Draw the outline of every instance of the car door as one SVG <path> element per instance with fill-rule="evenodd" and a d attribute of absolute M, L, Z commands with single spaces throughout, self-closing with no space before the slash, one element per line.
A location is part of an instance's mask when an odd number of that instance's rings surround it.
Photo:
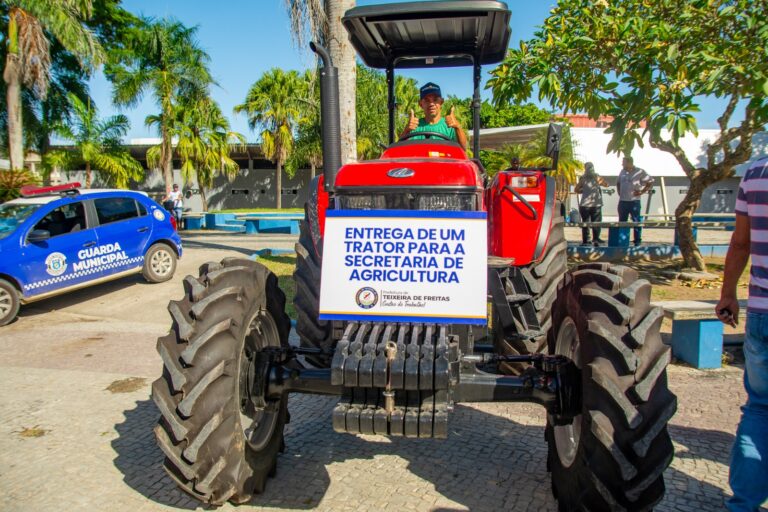
<path fill-rule="evenodd" d="M 95 198 L 92 203 L 98 223 L 99 246 L 94 250 L 94 257 L 100 258 L 103 275 L 108 275 L 123 272 L 143 265 L 143 257 L 147 243 L 151 234 L 152 223 L 145 207 L 132 197 L 126 195 Z"/>
<path fill-rule="evenodd" d="M 84 252 L 98 246 L 98 234 L 87 222 L 86 210 L 83 201 L 75 201 L 53 207 L 39 220 L 23 234 L 20 249 L 20 277 L 24 296 L 34 296 L 56 291 L 83 283 L 93 279 L 93 273 L 77 264 Z M 38 233 L 45 231 L 51 236 L 47 239 L 36 241 L 30 241 L 30 234 L 34 231 Z"/>

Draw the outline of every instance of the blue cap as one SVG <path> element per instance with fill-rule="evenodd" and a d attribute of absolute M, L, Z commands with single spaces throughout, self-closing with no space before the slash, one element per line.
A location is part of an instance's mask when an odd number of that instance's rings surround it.
<path fill-rule="evenodd" d="M 436 83 L 428 82 L 420 88 L 420 99 L 422 99 L 426 96 L 430 94 L 435 94 L 440 97 L 442 97 L 440 88 Z"/>

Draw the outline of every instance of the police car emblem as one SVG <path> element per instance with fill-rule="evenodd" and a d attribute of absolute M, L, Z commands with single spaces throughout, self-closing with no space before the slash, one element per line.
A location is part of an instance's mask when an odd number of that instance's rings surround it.
<path fill-rule="evenodd" d="M 165 219 L 165 215 L 162 210 L 158 209 L 154 209 L 153 211 L 153 215 L 156 220 L 160 221 L 164 221 Z"/>
<path fill-rule="evenodd" d="M 62 274 L 66 271 L 67 267 L 66 257 L 63 253 L 55 252 L 50 254 L 49 254 L 45 261 L 46 271 L 49 275 L 54 276 L 58 276 Z"/>
<path fill-rule="evenodd" d="M 378 294 L 374 288 L 368 287 L 362 287 L 356 294 L 355 298 L 357 303 L 360 308 L 365 309 L 370 309 L 374 307 L 378 301 Z"/>

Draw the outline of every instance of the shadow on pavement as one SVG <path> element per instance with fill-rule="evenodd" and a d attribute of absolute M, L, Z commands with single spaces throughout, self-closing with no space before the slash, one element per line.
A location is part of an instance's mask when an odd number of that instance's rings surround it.
<path fill-rule="evenodd" d="M 29 317 L 47 313 L 58 310 L 83 302 L 89 301 L 108 294 L 119 291 L 134 285 L 144 286 L 142 285 L 152 286 L 139 273 L 129 276 L 87 287 L 26 305 L 21 308 L 19 313 L 19 317 Z"/>
<path fill-rule="evenodd" d="M 446 440 L 391 438 L 334 433 L 331 427 L 331 414 L 336 398 L 292 394 L 289 403 L 292 419 L 285 432 L 286 450 L 279 458 L 277 476 L 268 481 L 265 493 L 256 496 L 248 505 L 294 509 L 311 509 L 322 504 L 324 508 L 350 507 L 358 494 L 361 508 L 366 499 L 381 502 L 381 496 L 387 496 L 387 504 L 410 503 L 424 510 L 424 480 L 430 482 L 438 494 L 470 510 L 556 510 L 556 504 L 550 490 L 550 477 L 546 469 L 546 446 L 543 426 L 526 425 L 467 406 L 457 405 L 449 421 L 450 437 Z M 123 473 L 125 483 L 149 499 L 161 504 L 190 510 L 202 505 L 181 491 L 162 468 L 164 456 L 156 444 L 152 430 L 160 415 L 150 399 L 125 412 L 126 421 L 116 426 L 119 437 L 111 443 L 117 454 L 115 465 Z M 677 463 L 666 471 L 667 496 L 656 510 L 673 510 L 677 503 L 685 503 L 699 510 L 722 510 L 724 490 L 705 481 L 714 475 L 700 472 L 700 460 L 728 465 L 727 457 L 733 438 L 733 434 L 672 425 L 669 430 L 678 447 Z M 328 495 L 331 479 L 328 469 L 344 461 L 352 464 L 334 470 L 334 491 Z M 450 510 L 437 501 L 429 510 Z M 352 490 L 339 492 L 340 487 L 351 486 Z"/>
<path fill-rule="evenodd" d="M 197 240 L 184 239 L 183 243 L 184 249 L 193 248 L 212 249 L 232 251 L 238 252 L 250 256 L 257 250 L 255 249 L 239 247 L 238 246 Z"/>

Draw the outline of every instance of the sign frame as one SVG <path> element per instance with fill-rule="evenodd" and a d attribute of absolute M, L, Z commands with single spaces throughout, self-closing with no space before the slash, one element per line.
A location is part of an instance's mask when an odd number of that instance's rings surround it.
<path fill-rule="evenodd" d="M 483 211 L 384 210 L 327 210 L 325 229 L 319 315 L 320 320 L 333 320 L 404 323 L 408 322 L 450 324 L 487 325 L 487 213 Z M 401 230 L 438 230 L 441 226 L 461 227 L 462 236 L 467 236 L 470 252 L 466 258 L 469 265 L 451 273 L 468 280 L 441 284 L 425 283 L 412 284 L 410 289 L 446 289 L 445 295 L 413 295 L 419 300 L 408 302 L 411 296 L 403 302 L 405 306 L 392 306 L 387 313 L 375 307 L 377 303 L 384 304 L 390 289 L 399 286 L 405 290 L 406 284 L 360 279 L 353 287 L 346 276 L 339 284 L 338 272 L 342 269 L 349 269 L 339 262 L 349 256 L 345 249 L 337 249 L 341 243 L 346 243 L 347 251 L 350 247 L 339 230 L 348 230 L 350 219 L 360 219 L 363 226 L 379 223 L 386 225 L 399 224 Z M 454 308 L 447 315 L 434 311 L 438 306 L 445 307 L 443 304 L 428 304 L 429 300 L 438 299 L 448 302 L 447 308 Z M 447 247 L 456 249 L 463 242 L 453 241 Z M 463 247 L 458 254 L 466 255 L 467 248 Z M 374 253 L 364 252 L 364 256 L 374 257 Z M 363 227 L 355 229 L 379 229 L 374 227 Z M 452 256 L 444 256 L 444 263 Z M 342 303 L 348 307 L 335 307 Z M 417 312 L 419 308 L 424 309 L 424 313 Z"/>

